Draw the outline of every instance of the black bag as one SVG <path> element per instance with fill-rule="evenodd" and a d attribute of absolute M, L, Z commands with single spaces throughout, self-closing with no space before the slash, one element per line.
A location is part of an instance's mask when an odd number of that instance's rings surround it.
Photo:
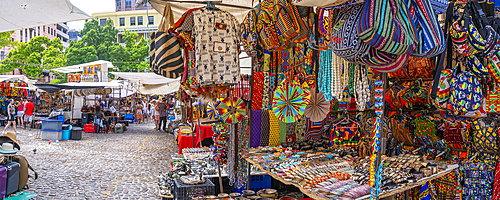
<path fill-rule="evenodd" d="M 16 193 L 18 190 L 20 178 L 20 164 L 16 162 L 13 162 L 3 165 L 7 170 L 7 187 L 6 194 L 7 196 L 11 194 Z"/>

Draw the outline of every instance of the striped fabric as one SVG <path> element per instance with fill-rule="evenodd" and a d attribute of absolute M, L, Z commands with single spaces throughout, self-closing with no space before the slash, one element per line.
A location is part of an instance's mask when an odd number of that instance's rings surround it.
<path fill-rule="evenodd" d="M 322 135 L 321 134 L 320 132 L 324 124 L 324 121 L 318 122 L 313 122 L 308 119 L 307 118 L 306 126 L 305 139 L 307 140 L 316 139 L 314 138 L 318 138 Z"/>
<path fill-rule="evenodd" d="M 399 55 L 407 54 L 413 51 L 415 47 L 416 37 L 416 30 L 408 10 L 409 10 L 404 0 L 388 0 L 384 1 L 378 0 L 365 0 L 365 7 L 359 24 L 358 25 L 358 34 L 361 40 L 367 43 L 377 49 L 386 52 Z M 393 9 L 399 9 L 397 10 L 391 10 Z"/>
<path fill-rule="evenodd" d="M 268 139 L 269 146 L 275 146 L 280 144 L 280 127 L 278 118 L 274 114 L 272 110 L 270 110 L 268 111 L 269 119 L 269 125 L 270 123 L 269 130 L 269 141 Z"/>
<path fill-rule="evenodd" d="M 252 110 L 260 110 L 262 109 L 263 99 L 263 95 L 264 83 L 264 73 L 262 72 L 254 72 L 253 88 L 252 105 Z"/>
<path fill-rule="evenodd" d="M 178 77 L 182 74 L 184 70 L 183 59 L 181 55 L 180 46 L 178 41 L 176 37 L 172 35 L 167 32 L 161 32 L 159 31 L 155 33 L 154 45 L 155 49 L 154 61 L 152 62 L 151 69 L 154 72 L 165 77 L 174 79 Z"/>
<path fill-rule="evenodd" d="M 262 111 L 261 127 L 260 146 L 269 146 L 269 142 L 270 126 L 270 118 L 269 111 Z M 272 115 L 274 115 L 273 113 Z"/>
<path fill-rule="evenodd" d="M 252 147 L 258 147 L 260 144 L 261 135 L 262 121 L 262 111 L 260 110 L 253 110 L 252 113 Z"/>
<path fill-rule="evenodd" d="M 434 12 L 433 8 L 429 0 L 413 0 L 411 5 L 416 12 L 411 12 L 414 14 L 413 19 L 416 19 L 417 37 L 417 47 L 414 53 L 412 53 L 412 56 L 419 57 L 432 57 L 437 55 L 441 53 L 445 50 L 445 39 L 444 34 L 439 24 L 437 17 Z"/>
<path fill-rule="evenodd" d="M 279 143 L 281 144 L 286 143 L 287 129 L 287 123 L 283 122 L 280 119 L 279 121 Z"/>

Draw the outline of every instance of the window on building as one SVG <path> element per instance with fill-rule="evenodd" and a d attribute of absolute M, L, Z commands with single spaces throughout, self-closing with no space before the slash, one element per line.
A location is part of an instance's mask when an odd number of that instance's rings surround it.
<path fill-rule="evenodd" d="M 121 0 L 116 0 L 116 5 L 117 7 L 121 7 Z"/>
<path fill-rule="evenodd" d="M 5 58 L 5 53 L 6 52 L 2 51 L 0 53 L 0 60 L 6 59 Z"/>
<path fill-rule="evenodd" d="M 139 16 L 137 17 L 138 25 L 143 25 L 143 17 L 142 16 Z"/>
<path fill-rule="evenodd" d="M 154 16 L 148 16 L 148 23 L 149 25 L 153 25 L 154 23 Z"/>
<path fill-rule="evenodd" d="M 119 19 L 120 21 L 120 26 L 125 26 L 125 18 L 121 18 Z"/>
<path fill-rule="evenodd" d="M 106 19 L 100 19 L 100 26 L 105 27 L 106 25 Z"/>
<path fill-rule="evenodd" d="M 131 26 L 135 26 L 136 24 L 135 19 L 137 18 L 133 17 L 130 17 L 130 24 Z"/>
<path fill-rule="evenodd" d="M 23 30 L 21 30 L 20 33 L 20 41 L 23 42 Z"/>
<path fill-rule="evenodd" d="M 45 26 L 42 27 L 43 31 L 44 33 L 45 31 Z"/>
<path fill-rule="evenodd" d="M 127 8 L 131 8 L 131 3 L 132 5 L 131 0 L 125 0 L 125 7 Z"/>
<path fill-rule="evenodd" d="M 36 35 L 40 36 L 40 27 L 38 27 L 38 34 Z"/>

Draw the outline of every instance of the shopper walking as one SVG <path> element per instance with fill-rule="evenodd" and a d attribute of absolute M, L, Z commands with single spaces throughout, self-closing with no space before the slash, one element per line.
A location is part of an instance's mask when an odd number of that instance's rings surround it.
<path fill-rule="evenodd" d="M 16 134 L 18 134 L 16 126 L 16 112 L 14 99 L 11 99 L 9 102 L 8 107 L 7 105 L 8 122 L 3 131 L 3 134 L 5 134 L 7 129 L 10 125 L 12 125 Z"/>
<path fill-rule="evenodd" d="M 24 107 L 24 128 L 25 130 L 27 125 L 29 128 L 30 131 L 31 129 L 31 127 L 33 118 L 34 104 L 31 102 L 33 101 L 32 99 L 28 99 L 25 104 Z M 26 100 L 26 97 L 25 98 Z"/>
<path fill-rule="evenodd" d="M 21 101 L 17 103 L 17 125 L 21 127 L 24 127 L 24 122 L 23 118 L 24 112 L 24 101 Z"/>
<path fill-rule="evenodd" d="M 165 99 L 160 99 L 159 106 L 160 104 L 159 108 L 160 116 L 159 127 L 161 131 L 165 131 L 167 126 L 167 117 L 168 107 L 165 101 Z"/>
<path fill-rule="evenodd" d="M 155 123 L 155 130 L 159 130 L 160 113 L 159 108 L 159 102 L 154 101 L 155 103 L 154 102 L 155 108 L 155 119 L 154 117 Z"/>

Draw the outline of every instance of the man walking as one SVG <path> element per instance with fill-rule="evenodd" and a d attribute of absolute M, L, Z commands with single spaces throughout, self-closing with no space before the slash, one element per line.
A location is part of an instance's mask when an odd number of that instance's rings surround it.
<path fill-rule="evenodd" d="M 159 126 L 159 130 L 164 131 L 166 130 L 167 120 L 167 116 L 168 108 L 166 102 L 165 104 L 165 99 L 160 99 L 159 103 L 160 121 Z"/>
<path fill-rule="evenodd" d="M 30 131 L 31 129 L 31 124 L 33 119 L 32 116 L 33 116 L 34 104 L 31 102 L 34 100 L 30 99 L 27 101 L 25 96 L 24 99 L 26 102 L 24 105 L 24 111 L 25 109 L 24 116 L 24 128 L 25 130 L 27 125 L 29 128 Z"/>

